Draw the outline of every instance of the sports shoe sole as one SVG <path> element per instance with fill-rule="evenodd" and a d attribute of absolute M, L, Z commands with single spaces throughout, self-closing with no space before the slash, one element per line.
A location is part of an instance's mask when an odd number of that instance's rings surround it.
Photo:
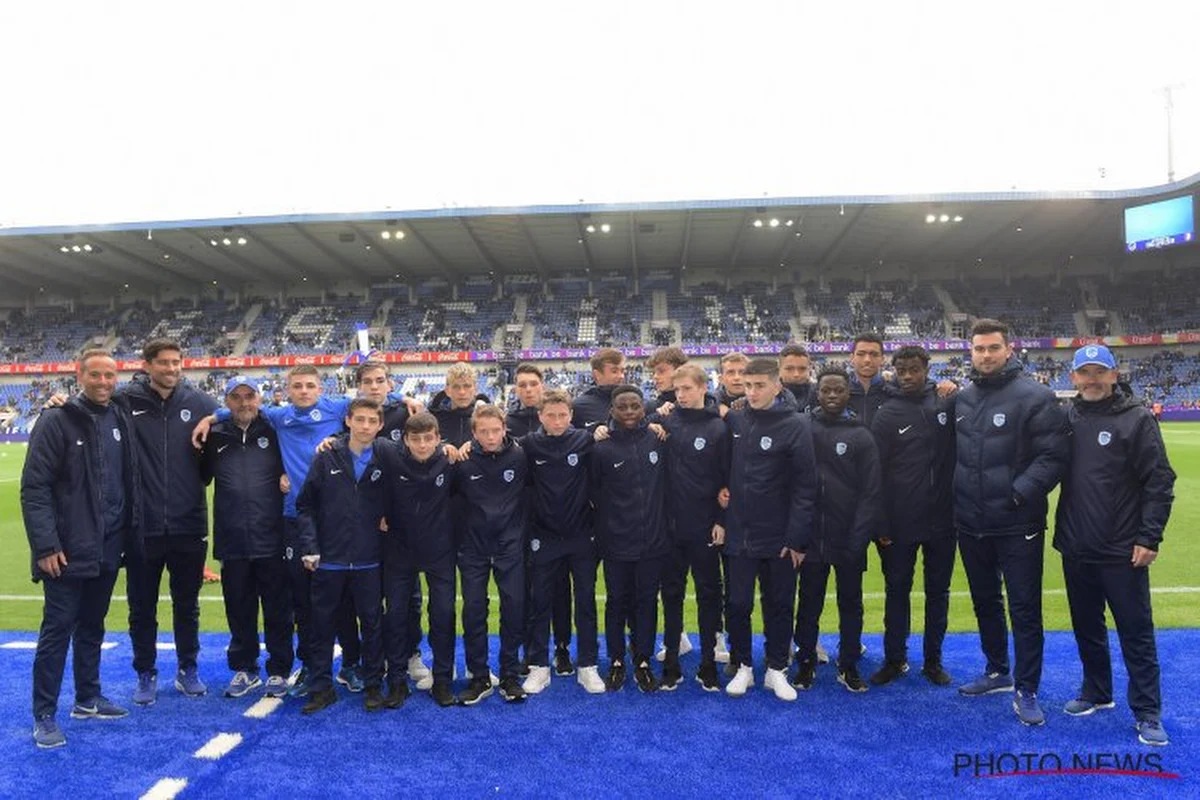
<path fill-rule="evenodd" d="M 176 681 L 174 684 L 175 688 L 183 695 L 190 698 L 197 698 L 205 696 L 207 693 L 207 689 L 196 693 L 191 693 L 186 690 L 180 682 Z"/>
<path fill-rule="evenodd" d="M 852 693 L 864 693 L 868 691 L 868 687 L 864 685 L 860 688 L 856 688 L 849 685 L 848 681 L 840 673 L 836 681 Z"/>
<path fill-rule="evenodd" d="M 46 750 L 50 749 L 54 749 L 65 746 L 67 743 L 65 738 L 60 741 L 49 743 L 45 743 L 35 740 L 35 743 L 38 748 Z"/>
<path fill-rule="evenodd" d="M 968 697 L 974 697 L 1005 693 L 1010 693 L 1015 691 L 1015 685 L 1007 685 L 1009 686 L 999 687 L 980 692 L 965 692 L 960 687 L 959 692 L 960 695 Z"/>
<path fill-rule="evenodd" d="M 79 720 L 86 719 L 109 720 L 121 719 L 128 716 L 128 711 L 122 714 L 112 715 L 101 715 L 98 711 L 88 712 L 79 712 L 74 707 L 70 713 L 70 718 Z"/>
<path fill-rule="evenodd" d="M 228 688 L 224 690 L 223 695 L 229 698 L 239 698 L 244 696 L 250 692 L 263 686 L 263 682 L 259 679 L 258 681 L 248 684 L 243 688 L 239 690 L 232 691 Z"/>
<path fill-rule="evenodd" d="M 1091 715 L 1100 710 L 1115 709 L 1115 702 L 1108 702 L 1110 703 L 1093 704 L 1085 710 L 1079 711 L 1070 711 L 1064 708 L 1064 713 L 1070 716 L 1079 717 Z"/>
<path fill-rule="evenodd" d="M 1165 746 L 1169 744 L 1169 740 L 1160 742 L 1150 741 L 1143 737 L 1135 723 L 1134 728 L 1139 731 L 1138 738 L 1139 742 L 1146 745 L 1160 747 Z"/>
<path fill-rule="evenodd" d="M 471 706 L 476 704 L 489 697 L 493 694 L 493 690 L 490 686 L 477 697 L 473 699 L 465 699 L 460 696 L 459 699 L 459 704 L 467 706 Z"/>

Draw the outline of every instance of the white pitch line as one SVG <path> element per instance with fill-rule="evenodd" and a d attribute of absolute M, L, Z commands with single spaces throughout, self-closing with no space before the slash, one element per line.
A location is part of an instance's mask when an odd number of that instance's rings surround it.
<path fill-rule="evenodd" d="M 141 800 L 173 800 L 187 785 L 187 780 L 183 778 L 162 778 L 144 794 L 141 796 Z"/>
<path fill-rule="evenodd" d="M 0 644 L 0 649 L 36 649 L 38 643 L 36 641 L 13 641 Z M 106 641 L 101 644 L 101 650 L 109 650 L 117 647 L 120 643 Z"/>
<path fill-rule="evenodd" d="M 44 595 L 39 595 L 4 594 L 0 596 L 0 601 L 40 601 L 44 600 Z M 219 595 L 202 595 L 197 599 L 201 602 L 223 602 L 223 597 Z M 118 602 L 128 602 L 128 597 L 125 595 L 113 595 L 111 600 Z M 159 602 L 165 602 L 171 599 L 169 595 L 159 595 Z"/>
<path fill-rule="evenodd" d="M 283 705 L 283 701 L 281 698 L 269 697 L 263 697 L 247 709 L 243 714 L 244 717 L 255 719 L 264 719 Z"/>
<path fill-rule="evenodd" d="M 243 736 L 239 733 L 219 733 L 214 736 L 204 745 L 194 753 L 194 758 L 206 760 L 215 761 L 225 756 L 241 743 Z"/>

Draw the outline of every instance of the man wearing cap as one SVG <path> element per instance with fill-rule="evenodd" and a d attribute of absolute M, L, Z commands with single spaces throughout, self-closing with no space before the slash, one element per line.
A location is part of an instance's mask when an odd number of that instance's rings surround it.
<path fill-rule="evenodd" d="M 1065 472 L 1070 449 L 1065 414 L 1052 391 L 1024 374 L 1020 361 L 1014 357 L 1007 325 L 996 320 L 978 319 L 972 329 L 970 385 L 960 392 L 955 408 L 956 456 L 954 475 L 954 512 L 962 561 L 968 581 L 986 663 L 983 675 L 958 688 L 964 697 L 1016 691 L 1012 706 L 1019 720 L 1026 725 L 1042 725 L 1046 719 L 1037 699 L 1043 656 L 1042 584 L 1048 495 Z M 1006 594 L 1013 629 L 1015 670 L 1010 674 L 1004 600 Z"/>
<path fill-rule="evenodd" d="M 229 697 L 240 697 L 262 685 L 258 665 L 259 651 L 258 616 L 261 603 L 268 657 L 265 695 L 282 698 L 288 691 L 287 679 L 293 665 L 292 624 L 287 566 L 284 560 L 284 530 L 282 496 L 288 487 L 276 432 L 260 413 L 260 395 L 248 377 L 231 377 L 225 388 L 225 401 L 231 417 L 212 426 L 202 452 L 202 473 L 206 483 L 214 482 L 213 551 L 222 566 L 222 589 L 230 639 L 226 660 L 234 675 L 224 694 Z"/>
<path fill-rule="evenodd" d="M 1105 618 L 1106 605 L 1114 619 L 1129 677 L 1127 696 L 1141 743 L 1164 746 L 1169 740 L 1161 722 L 1160 670 L 1156 650 L 1149 583 L 1149 566 L 1155 561 L 1172 505 L 1175 475 L 1169 463 L 1157 422 L 1128 387 L 1119 383 L 1116 360 L 1108 348 L 1094 344 L 1075 351 L 1071 376 L 1078 393 L 1067 412 L 1071 431 L 1071 466 L 1065 474 L 1057 510 L 1054 547 L 1060 551 L 1074 632 L 1083 669 L 1083 680 L 1078 695 L 1064 706 L 1067 715 L 1082 716 L 1114 707 L 1111 664 Z"/>

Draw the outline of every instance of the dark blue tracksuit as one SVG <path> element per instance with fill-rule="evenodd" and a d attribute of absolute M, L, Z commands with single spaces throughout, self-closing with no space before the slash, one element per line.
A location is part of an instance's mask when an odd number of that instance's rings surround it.
<path fill-rule="evenodd" d="M 383 593 L 387 608 L 384 618 L 384 638 L 389 684 L 394 685 L 407 678 L 407 659 L 412 653 L 412 636 L 409 629 L 420 610 L 419 574 L 423 572 L 429 585 L 429 640 L 433 653 L 434 680 L 448 685 L 452 680 L 455 632 L 455 541 L 450 509 L 450 494 L 453 488 L 455 471 L 439 448 L 427 461 L 419 462 L 403 446 L 379 443 L 375 455 L 384 472 L 388 497 L 388 531 L 383 537 Z"/>
<path fill-rule="evenodd" d="M 286 678 L 290 673 L 294 659 L 292 638 L 293 624 L 287 568 L 283 559 L 284 541 L 282 496 L 278 484 L 284 471 L 276 433 L 260 414 L 244 431 L 231 420 L 212 425 L 202 453 L 202 472 L 206 481 L 214 484 L 213 523 L 213 555 L 222 562 L 221 585 L 230 635 L 227 659 L 229 669 L 258 674 L 259 643 L 258 618 L 261 603 L 268 657 L 267 675 Z"/>
<path fill-rule="evenodd" d="M 338 611 L 346 596 L 351 596 L 361 630 L 363 679 L 367 688 L 380 686 L 383 667 L 381 588 L 382 539 L 379 524 L 387 515 L 385 480 L 372 448 L 357 457 L 343 441 L 314 457 L 296 505 L 302 555 L 319 554 L 321 561 L 311 580 L 312 638 L 308 664 L 309 684 L 314 694 L 332 686 L 333 642 Z"/>
<path fill-rule="evenodd" d="M 31 553 L 33 581 L 42 583 L 45 604 L 33 667 L 33 714 L 35 718 L 55 715 L 69 646 L 74 648 L 73 667 L 76 703 L 86 704 L 101 694 L 99 665 L 106 618 L 123 551 L 138 537 L 141 517 L 138 454 L 132 440 L 130 418 L 116 403 L 103 408 L 77 395 L 60 407 L 43 411 L 31 435 L 21 479 L 21 510 Z M 38 569 L 37 560 L 61 551 L 68 561 L 59 578 L 53 578 Z"/>
<path fill-rule="evenodd" d="M 1054 545 L 1061 553 L 1073 626 L 1083 669 L 1083 679 L 1079 697 L 1099 704 L 1113 701 L 1111 661 L 1104 612 L 1107 603 L 1115 623 L 1129 677 L 1127 699 L 1136 719 L 1161 721 L 1160 672 L 1156 650 L 1149 583 L 1149 567 L 1134 568 L 1130 563 L 1135 545 L 1157 551 L 1171 510 L 1175 478 L 1154 416 L 1124 387 L 1118 387 L 1110 400 L 1091 403 L 1077 397 L 1069 410 L 1072 453 L 1070 468 L 1064 477 L 1057 512 Z"/>
<path fill-rule="evenodd" d="M 728 480 L 728 433 L 715 397 L 706 394 L 703 409 L 686 409 L 678 406 L 662 421 L 669 434 L 666 442 L 668 475 L 668 513 L 671 535 L 671 558 L 663 578 L 664 643 L 668 657 L 676 657 L 683 628 L 683 610 L 689 569 L 695 584 L 702 661 L 711 661 L 722 614 L 722 598 L 719 548 L 712 545 L 712 527 L 723 517 L 716 497 Z"/>
<path fill-rule="evenodd" d="M 497 453 L 486 453 L 477 441 L 473 441 L 470 458 L 458 465 L 455 485 L 465 504 L 462 536 L 457 559 L 463 600 L 462 623 L 467 669 L 477 678 L 488 675 L 488 579 L 494 575 L 500 598 L 500 678 L 516 678 L 519 674 L 518 656 L 523 632 L 525 591 L 524 550 L 526 515 L 524 490 L 527 482 L 528 468 L 524 450 L 507 436 Z"/>
<path fill-rule="evenodd" d="M 523 406 L 515 396 L 506 411 L 506 427 L 508 434 L 515 439 L 519 439 L 538 430 L 541 426 L 537 406 Z"/>
<path fill-rule="evenodd" d="M 440 434 L 443 440 L 457 447 L 472 439 L 471 421 L 477 402 L 491 403 L 490 398 L 483 394 L 478 394 L 467 406 L 460 408 L 453 407 L 451 399 L 444 390 L 439 392 L 429 401 L 428 410 L 438 421 Z"/>
<path fill-rule="evenodd" d="M 947 624 L 950 590 L 956 547 L 953 513 L 952 486 L 955 458 L 955 398 L 940 399 L 931 380 L 918 395 L 906 395 L 897 387 L 887 386 L 889 398 L 876 414 L 871 427 L 878 448 L 883 479 L 884 523 L 877 543 L 885 579 L 884 649 L 886 661 L 898 664 L 907 662 L 907 643 L 911 622 L 911 592 L 918 551 L 923 552 L 925 610 L 923 646 L 925 667 L 939 666 Z"/>
<path fill-rule="evenodd" d="M 799 413 L 806 413 L 813 407 L 817 406 L 816 388 L 816 384 L 809 382 L 796 384 L 790 383 L 783 383 L 784 388 L 791 393 L 796 401 Z"/>
<path fill-rule="evenodd" d="M 607 424 L 609 420 L 611 409 L 611 394 L 617 385 L 593 385 L 586 389 L 573 399 L 572 426 L 579 429 L 593 432 L 597 426 Z"/>
<path fill-rule="evenodd" d="M 1013 626 L 1015 660 L 1014 682 L 1018 690 L 1036 693 L 1041 677 L 1043 645 L 1042 581 L 1048 494 L 1061 479 L 1070 453 L 1065 414 L 1050 389 L 1025 376 L 1017 359 L 1013 358 L 993 376 L 971 375 L 971 384 L 960 391 L 956 403 L 956 464 L 954 480 L 954 506 L 962 562 L 968 579 L 988 673 L 1009 674 L 1007 630 L 1001 586 L 1002 576 Z"/>
<path fill-rule="evenodd" d="M 857 375 L 852 374 L 850 384 L 850 399 L 848 407 L 863 426 L 869 427 L 872 423 L 875 414 L 887 399 L 889 395 L 884 391 L 887 384 L 882 376 L 878 374 L 871 379 L 869 387 L 865 391 Z M 817 404 L 814 396 L 812 406 Z"/>
<path fill-rule="evenodd" d="M 839 637 L 838 665 L 842 668 L 853 666 L 859 660 L 863 620 L 862 583 L 868 544 L 879 535 L 883 513 L 879 456 L 874 440 L 869 431 L 849 412 L 835 418 L 816 408 L 810 414 L 819 485 L 812 536 L 808 543 L 800 570 L 800 593 L 795 630 L 798 660 L 810 662 L 814 661 L 821 614 L 831 568 L 836 572 Z"/>
<path fill-rule="evenodd" d="M 180 669 L 195 668 L 199 647 L 199 595 L 207 552 L 208 515 L 205 488 L 198 454 L 190 440 L 195 425 L 216 408 L 216 402 L 183 379 L 165 399 L 155 391 L 148 380 L 136 379 L 116 392 L 113 400 L 129 411 L 140 463 L 143 516 L 143 547 L 130 549 L 126 557 L 129 604 L 129 629 L 133 647 L 133 668 L 140 673 L 156 669 L 157 608 L 162 572 L 168 570 L 177 660 Z"/>
<path fill-rule="evenodd" d="M 578 632 L 578 666 L 596 666 L 598 649 L 595 589 L 597 563 L 589 488 L 589 465 L 593 442 L 590 432 L 570 428 L 560 436 L 551 436 L 541 429 L 519 440 L 528 458 L 531 504 L 528 563 L 532 612 L 527 656 L 531 666 L 548 666 L 551 611 L 557 615 L 562 583 L 573 582 L 575 590 L 575 619 Z M 562 648 L 569 639 L 570 626 L 568 620 L 566 640 L 557 638 L 558 628 L 556 623 L 556 645 Z"/>
<path fill-rule="evenodd" d="M 788 641 L 793 629 L 793 600 L 796 590 L 796 572 L 789 558 L 779 556 L 784 548 L 804 552 L 812 536 L 817 477 L 810 420 L 797 412 L 795 398 L 783 391 L 769 409 L 759 410 L 747 407 L 727 413 L 726 420 L 730 434 L 730 502 L 725 515 L 726 540 L 725 548 L 729 561 L 730 604 L 728 621 L 732 658 L 744 665 L 751 665 L 751 623 L 756 579 L 762 574 L 762 589 L 769 605 L 764 608 L 767 665 L 774 669 L 786 669 L 788 654 Z"/>
<path fill-rule="evenodd" d="M 600 556 L 603 560 L 607 599 L 605 612 L 606 646 L 610 661 L 623 660 L 625 655 L 625 622 L 632 619 L 634 663 L 639 664 L 651 658 L 657 633 L 658 597 L 663 571 L 670 548 L 665 505 L 666 485 L 665 446 L 644 422 L 633 430 L 621 430 L 612 425 L 609 438 L 594 447 L 591 466 L 591 500 L 595 510 L 596 540 Z"/>
<path fill-rule="evenodd" d="M 647 398 L 644 402 L 645 416 L 650 417 L 657 414 L 658 408 L 666 403 L 676 404 L 677 402 L 674 390 L 668 389 L 651 398 Z"/>

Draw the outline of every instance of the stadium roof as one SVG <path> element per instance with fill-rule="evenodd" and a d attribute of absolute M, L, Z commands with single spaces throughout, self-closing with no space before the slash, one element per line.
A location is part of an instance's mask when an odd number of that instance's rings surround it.
<path fill-rule="evenodd" d="M 679 268 L 736 270 L 780 265 L 812 274 L 855 274 L 879 264 L 902 265 L 919 273 L 926 265 L 968 265 L 979 263 L 1053 268 L 1074 257 L 1115 264 L 1123 260 L 1122 210 L 1130 201 L 1175 196 L 1200 185 L 1200 172 L 1176 183 L 1127 191 L 768 198 L 599 205 L 468 208 L 373 213 L 144 222 L 92 226 L 0 229 L 0 277 L 33 292 L 42 289 L 70 296 L 130 286 L 142 290 L 181 283 L 199 286 L 214 280 L 231 289 L 247 284 L 409 281 L 439 274 L 452 280 L 470 275 L 532 273 L 545 277 L 563 273 L 603 274 Z"/>

